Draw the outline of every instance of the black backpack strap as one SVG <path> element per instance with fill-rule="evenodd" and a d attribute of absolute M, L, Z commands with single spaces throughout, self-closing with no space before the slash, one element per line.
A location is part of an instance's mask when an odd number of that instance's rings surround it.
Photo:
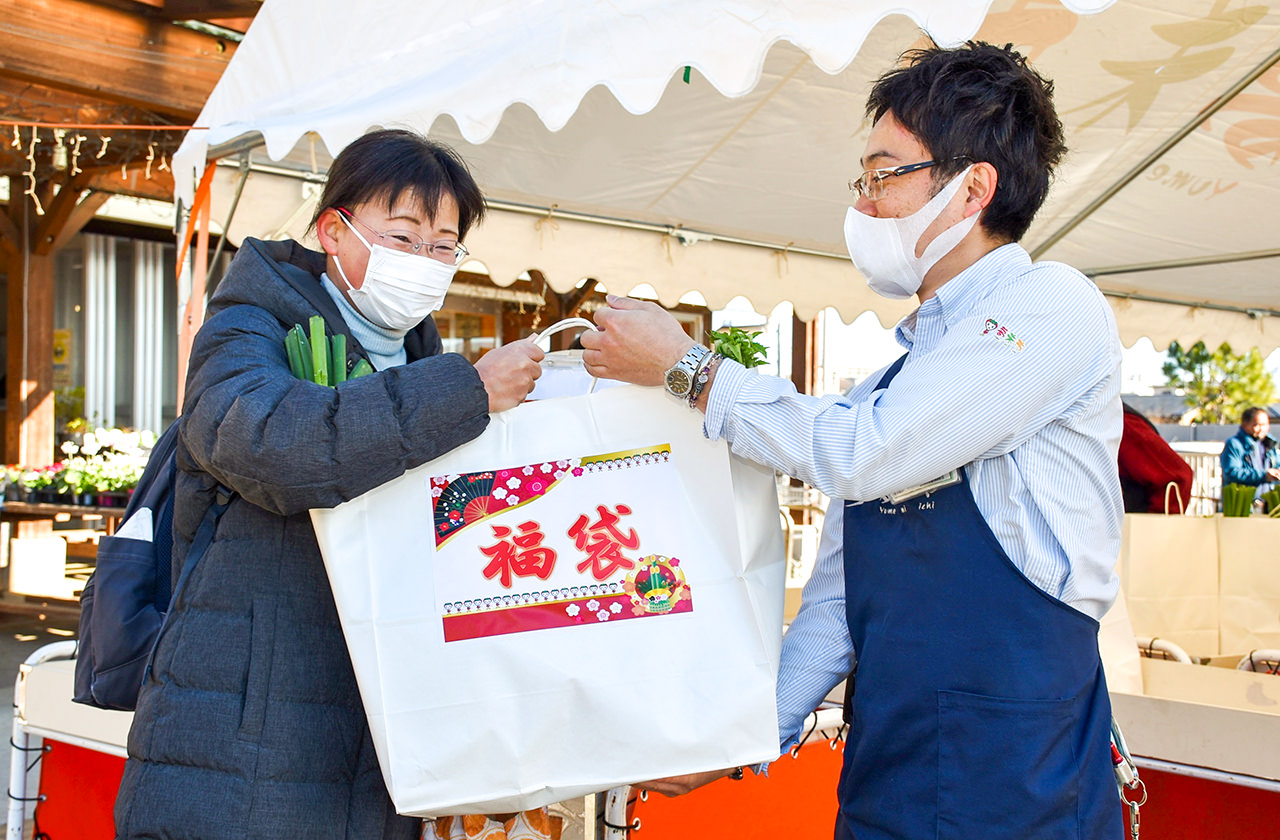
<path fill-rule="evenodd" d="M 211 545 L 218 521 L 235 496 L 235 492 L 219 484 L 217 488 L 214 500 L 208 508 L 189 546 L 179 578 L 174 585 L 170 603 L 174 602 L 198 561 Z"/>

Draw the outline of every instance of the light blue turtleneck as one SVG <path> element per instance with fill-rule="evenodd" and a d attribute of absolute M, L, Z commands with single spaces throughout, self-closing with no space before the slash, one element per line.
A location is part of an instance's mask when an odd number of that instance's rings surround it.
<path fill-rule="evenodd" d="M 405 332 L 390 330 L 374 324 L 357 311 L 325 273 L 321 275 L 322 286 L 338 307 L 349 327 L 352 335 L 366 350 L 375 369 L 380 370 L 407 363 L 407 356 L 404 344 Z"/>

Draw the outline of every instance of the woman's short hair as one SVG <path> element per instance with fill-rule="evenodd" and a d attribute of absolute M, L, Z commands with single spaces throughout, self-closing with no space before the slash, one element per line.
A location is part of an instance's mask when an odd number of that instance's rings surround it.
<path fill-rule="evenodd" d="M 868 99 L 865 114 L 878 121 L 887 111 L 926 148 L 939 165 L 932 170 L 937 189 L 973 162 L 993 164 L 998 174 L 996 193 L 980 218 L 984 229 L 995 238 L 1020 241 L 1047 195 L 1053 171 L 1066 152 L 1063 127 L 1053 105 L 1053 83 L 1036 72 L 1012 46 L 999 47 L 972 40 L 962 47 L 921 49 L 904 52 L 901 65 L 879 77 Z"/>
<path fill-rule="evenodd" d="M 386 129 L 367 133 L 346 146 L 334 160 L 309 229 L 313 229 L 321 213 L 327 208 L 352 207 L 366 203 L 380 203 L 390 210 L 406 192 L 420 202 L 433 222 L 435 212 L 443 195 L 452 195 L 458 207 L 460 239 L 483 217 L 485 208 L 483 195 L 463 160 L 452 148 L 407 129 Z"/>

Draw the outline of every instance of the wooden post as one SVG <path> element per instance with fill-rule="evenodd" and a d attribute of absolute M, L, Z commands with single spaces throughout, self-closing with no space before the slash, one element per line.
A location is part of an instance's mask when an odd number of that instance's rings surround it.
<path fill-rule="evenodd" d="M 6 462 L 34 466 L 51 464 L 54 453 L 54 402 L 52 389 L 53 363 L 54 260 L 51 254 L 35 255 L 28 239 L 15 249 L 6 248 L 8 317 L 7 324 L 6 406 L 4 450 Z M 13 220 L 16 231 L 30 231 L 38 226 L 31 201 L 11 199 L 18 218 Z M 24 537 L 52 533 L 51 519 L 16 523 L 14 536 Z"/>
<path fill-rule="evenodd" d="M 815 321 L 806 322 L 793 315 L 791 359 L 792 363 L 791 378 L 800 393 L 812 394 L 816 379 L 816 368 L 817 362 Z"/>

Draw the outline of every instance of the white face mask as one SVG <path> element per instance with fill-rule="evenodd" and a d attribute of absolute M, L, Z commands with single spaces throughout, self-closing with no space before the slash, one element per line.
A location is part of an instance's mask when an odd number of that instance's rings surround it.
<path fill-rule="evenodd" d="M 964 238 L 976 223 L 980 214 L 976 213 L 940 233 L 929 245 L 920 257 L 915 256 L 917 245 L 924 232 L 940 215 L 961 186 L 971 166 L 957 176 L 925 205 L 911 215 L 900 218 L 885 218 L 869 216 L 849 207 L 844 228 L 847 249 L 854 264 L 865 277 L 870 288 L 884 297 L 900 299 L 909 297 L 917 292 L 929 270 Z"/>
<path fill-rule="evenodd" d="M 347 287 L 351 302 L 360 313 L 372 323 L 392 331 L 407 332 L 441 307 L 457 268 L 432 258 L 370 244 L 343 215 L 338 213 L 350 230 L 369 248 L 370 254 L 362 285 L 358 288 L 352 287 L 335 253 L 334 260 L 343 281 Z"/>

